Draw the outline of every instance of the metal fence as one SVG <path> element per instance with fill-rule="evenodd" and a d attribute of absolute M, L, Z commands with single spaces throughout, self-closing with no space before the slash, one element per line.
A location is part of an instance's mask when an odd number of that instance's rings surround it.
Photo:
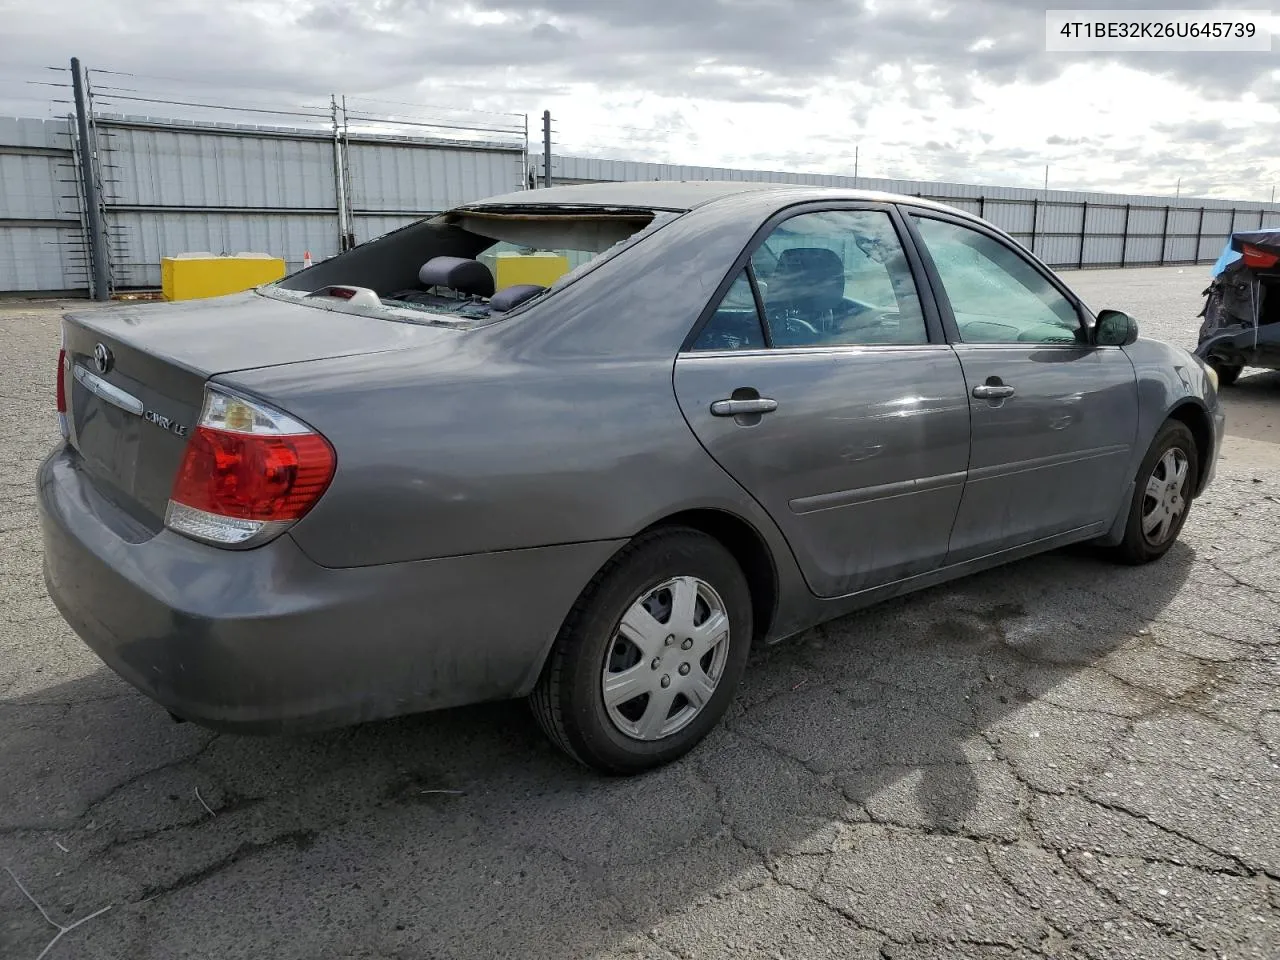
<path fill-rule="evenodd" d="M 73 124 L 66 120 L 42 120 L 0 118 L 0 291 L 41 291 L 55 293 L 81 293 L 90 283 L 81 217 L 82 202 L 78 190 L 76 143 Z"/>
<path fill-rule="evenodd" d="M 786 183 L 881 191 L 934 200 L 977 214 L 1003 229 L 1054 268 L 1116 267 L 1191 264 L 1216 260 L 1231 232 L 1280 226 L 1280 204 L 981 186 L 967 184 L 674 165 L 552 155 L 552 177 L 554 184 L 649 180 L 717 180 Z M 541 156 L 530 159 L 534 168 L 541 169 Z"/>
<path fill-rule="evenodd" d="M 93 111 L 84 151 L 73 119 L 0 119 L 0 292 L 80 293 L 91 286 L 87 206 L 81 184 L 86 156 L 99 196 L 110 291 L 159 287 L 161 258 L 186 252 L 265 252 L 284 258 L 291 269 L 300 266 L 306 253 L 319 260 L 427 214 L 461 203 L 528 186 L 529 171 L 541 162 L 529 156 L 527 121 L 519 115 L 506 128 L 450 126 L 459 137 L 413 135 L 423 124 L 355 112 L 352 125 L 334 99 L 333 118 L 310 128 L 154 118 Z M 888 191 L 933 199 L 969 210 L 1006 230 L 1057 268 L 1199 263 L 1215 259 L 1231 231 L 1280 226 L 1280 206 L 1274 204 L 1057 191 L 613 161 L 552 155 L 553 179 L 558 183 L 657 179 L 771 181 Z"/>
<path fill-rule="evenodd" d="M 184 124 L 133 117 L 100 117 L 96 119 L 104 173 L 104 202 L 111 253 L 112 282 L 119 289 L 154 287 L 160 284 L 160 257 L 188 251 L 267 252 L 284 258 L 292 269 L 300 266 L 306 253 L 319 260 L 425 215 L 469 200 L 517 189 L 524 181 L 525 159 L 523 145 L 477 144 L 370 134 L 348 134 L 337 141 L 323 132 L 212 123 Z"/>
<path fill-rule="evenodd" d="M 110 71 L 86 71 L 73 59 L 70 84 L 49 84 L 75 93 L 76 114 L 47 120 L 0 118 L 0 293 L 93 293 L 156 288 L 161 282 L 161 258 L 178 254 L 260 252 L 283 258 L 290 269 L 300 267 L 307 253 L 316 261 L 426 215 L 466 201 L 527 187 L 528 119 L 522 114 L 425 115 L 414 108 L 380 113 L 372 100 L 348 110 L 346 99 L 332 95 L 327 108 L 263 108 L 173 99 L 164 93 L 117 86 Z M 201 119 L 183 120 L 105 112 L 102 106 L 131 107 L 137 103 L 182 105 Z M 219 121 L 225 115 L 286 115 L 295 126 L 277 126 Z M 92 252 L 106 249 L 102 283 L 95 285 Z"/>

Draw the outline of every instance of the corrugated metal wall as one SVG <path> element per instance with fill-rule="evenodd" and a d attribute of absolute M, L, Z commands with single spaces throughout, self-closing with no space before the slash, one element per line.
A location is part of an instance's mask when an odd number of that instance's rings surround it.
<path fill-rule="evenodd" d="M 98 115 L 95 124 L 113 288 L 157 288 L 162 257 L 185 252 L 267 252 L 284 258 L 291 269 L 299 267 L 307 250 L 318 260 L 340 250 L 334 139 L 328 131 Z M 1056 267 L 1185 263 L 1215 259 L 1232 229 L 1280 226 L 1280 205 L 1164 198 L 658 164 L 553 156 L 553 174 L 563 182 L 668 179 L 773 181 L 879 190 L 933 198 L 988 218 Z M 0 119 L 0 291 L 74 291 L 88 286 L 72 124 L 64 120 Z M 522 146 L 363 134 L 343 147 L 355 240 L 365 241 L 427 214 L 523 186 L 526 160 Z"/>
<path fill-rule="evenodd" d="M 104 168 L 104 191 L 114 287 L 128 289 L 160 286 L 160 258 L 182 252 L 265 252 L 284 258 L 290 270 L 299 268 L 307 251 L 316 261 L 340 252 L 334 137 L 327 132 L 230 124 L 194 124 L 125 117 L 98 117 L 96 123 Z M 522 182 L 525 158 L 521 149 L 423 139 L 366 136 L 343 143 L 356 240 L 363 241 L 458 203 L 510 191 Z"/>
<path fill-rule="evenodd" d="M 1072 267 L 1133 266 L 1202 262 L 1217 259 L 1231 231 L 1280 227 L 1280 204 L 1192 199 L 986 186 L 968 184 L 659 164 L 551 155 L 553 183 L 575 183 L 662 179 L 776 182 L 882 191 L 923 197 L 951 205 L 981 216 L 1003 229 L 1051 265 L 1060 268 Z M 541 170 L 541 156 L 530 157 L 533 168 Z"/>
<path fill-rule="evenodd" d="M 81 224 L 72 126 L 65 120 L 43 120 L 0 117 L 0 291 L 71 291 L 87 287 L 87 268 Z"/>

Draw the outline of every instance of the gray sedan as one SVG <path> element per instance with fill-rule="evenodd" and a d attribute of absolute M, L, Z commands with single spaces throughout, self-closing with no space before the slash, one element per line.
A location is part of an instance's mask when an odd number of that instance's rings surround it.
<path fill-rule="evenodd" d="M 1134 319 L 1116 311 L 1093 312 L 1051 271 L 1000 230 L 964 212 L 909 197 L 767 184 L 655 182 L 562 187 L 497 197 L 424 219 L 252 293 L 179 304 L 121 306 L 64 319 L 57 402 L 65 439 L 41 466 L 38 482 L 49 592 L 68 622 L 108 665 L 178 717 L 226 730 L 271 732 L 339 725 L 486 700 L 528 696 L 543 730 L 573 758 L 608 773 L 633 773 L 682 756 L 716 724 L 733 698 L 753 644 L 769 644 L 860 607 L 1062 545 L 1091 541 L 1126 563 L 1154 561 L 1168 550 L 1213 474 L 1224 425 L 1213 372 L 1181 348 L 1139 339 Z"/>

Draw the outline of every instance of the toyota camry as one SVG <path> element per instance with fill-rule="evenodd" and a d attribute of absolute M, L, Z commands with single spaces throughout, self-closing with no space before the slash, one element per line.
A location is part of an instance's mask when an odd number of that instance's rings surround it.
<path fill-rule="evenodd" d="M 905 196 L 759 183 L 641 182 L 530 189 L 427 217 L 279 281 L 238 295 L 185 303 L 121 305 L 64 318 L 56 398 L 64 438 L 38 471 L 47 588 L 65 619 L 113 670 L 178 717 L 228 731 L 286 733 L 476 702 L 527 696 L 540 726 L 572 758 L 606 773 L 631 773 L 674 760 L 707 735 L 733 699 L 753 645 L 773 643 L 860 607 L 1066 544 L 1089 542 L 1127 564 L 1154 561 L 1168 550 L 1213 474 L 1224 425 L 1214 371 L 1181 348 L 1139 338 L 1135 320 L 1118 310 L 1092 311 L 1061 279 L 1004 232 L 960 210 Z"/>

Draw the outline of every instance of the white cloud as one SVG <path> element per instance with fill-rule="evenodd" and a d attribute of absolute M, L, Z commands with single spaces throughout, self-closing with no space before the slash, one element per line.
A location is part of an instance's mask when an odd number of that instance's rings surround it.
<path fill-rule="evenodd" d="M 1049 163 L 1051 187 L 1169 193 L 1180 176 L 1184 193 L 1265 198 L 1280 175 L 1280 137 L 1274 136 L 1280 75 L 1267 56 L 1133 55 L 1121 61 L 1045 54 L 1042 9 L 1011 0 L 958 3 L 876 3 L 851 0 L 765 0 L 729 4 L 716 0 L 295 0 L 237 0 L 220 6 L 194 0 L 58 0 L 4 4 L 6 51 L 22 51 L 0 67 L 0 111 L 39 115 L 41 89 L 20 82 L 49 76 L 33 68 L 78 54 L 88 66 L 142 74 L 128 79 L 97 75 L 104 108 L 121 111 L 190 115 L 193 110 L 125 100 L 125 87 L 146 98 L 313 108 L 327 103 L 329 92 L 345 93 L 366 112 L 421 114 L 435 107 L 530 114 L 534 143 L 542 109 L 554 112 L 558 150 L 619 158 L 821 172 L 852 173 L 855 144 L 862 174 L 1039 186 Z"/>

